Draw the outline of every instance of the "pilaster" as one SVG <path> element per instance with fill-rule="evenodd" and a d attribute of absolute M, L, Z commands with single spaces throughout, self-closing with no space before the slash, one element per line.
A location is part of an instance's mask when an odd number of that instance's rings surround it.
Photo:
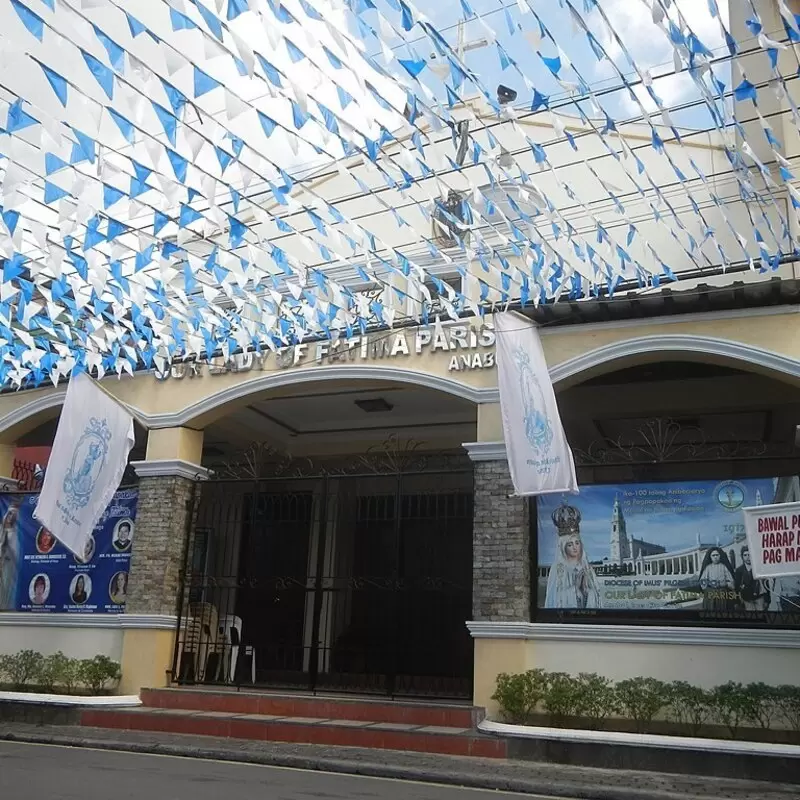
<path fill-rule="evenodd" d="M 474 464 L 473 581 L 473 621 L 529 621 L 531 609 L 530 518 L 530 504 L 527 498 L 515 497 L 502 436 L 502 425 L 498 403 L 478 408 L 478 434 L 480 441 L 463 444 Z"/>
<path fill-rule="evenodd" d="M 185 568 L 187 550 L 199 500 L 199 484 L 209 473 L 199 464 L 202 453 L 202 432 L 184 428 L 150 430 L 146 460 L 132 463 L 139 478 L 139 494 L 136 525 L 131 554 L 126 615 L 133 624 L 125 626 L 122 661 L 122 684 L 127 692 L 138 692 L 141 688 L 166 686 L 172 666 L 174 640 L 181 600 L 182 572 Z"/>

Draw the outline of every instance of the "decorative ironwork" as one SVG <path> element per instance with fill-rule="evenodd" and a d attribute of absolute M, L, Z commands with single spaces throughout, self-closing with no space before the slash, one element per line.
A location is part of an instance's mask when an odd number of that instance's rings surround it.
<path fill-rule="evenodd" d="M 255 442 L 234 458 L 213 469 L 213 478 L 220 480 L 251 480 L 256 481 L 268 478 L 288 478 L 319 477 L 323 472 L 310 458 L 296 458 L 266 442 Z"/>
<path fill-rule="evenodd" d="M 213 478 L 219 480 L 248 480 L 255 481 L 280 478 L 311 478 L 352 476 L 360 474 L 389 475 L 430 471 L 453 470 L 465 471 L 472 468 L 466 455 L 424 449 L 425 442 L 403 438 L 392 434 L 383 443 L 371 447 L 364 453 L 337 459 L 317 460 L 306 457 L 296 458 L 266 442 L 256 442 L 238 456 L 213 469 Z"/>
<path fill-rule="evenodd" d="M 44 477 L 44 470 L 40 465 L 27 462 L 19 459 L 15 459 L 13 464 L 11 478 L 17 481 L 19 490 L 22 491 L 38 491 L 41 489 Z"/>
<path fill-rule="evenodd" d="M 424 443 L 409 439 L 402 439 L 396 435 L 391 435 L 380 445 L 369 448 L 366 453 L 356 458 L 356 465 L 368 472 L 379 474 L 396 474 L 415 471 L 424 472 L 433 454 L 419 450 Z"/>
<path fill-rule="evenodd" d="M 42 488 L 46 472 L 46 467 L 19 459 L 15 459 L 13 463 L 11 478 L 17 482 L 16 490 L 23 492 L 39 492 Z M 125 468 L 121 482 L 121 486 L 131 486 L 139 482 L 134 468 L 129 464 Z"/>
<path fill-rule="evenodd" d="M 579 466 L 601 466 L 674 462 L 733 460 L 786 457 L 792 455 L 792 447 L 785 445 L 771 446 L 761 441 L 741 441 L 732 434 L 729 440 L 721 442 L 710 442 L 702 428 L 695 426 L 684 426 L 674 419 L 666 418 L 654 418 L 627 434 L 614 439 L 605 438 L 591 443 L 587 449 L 573 449 L 576 462 Z"/>

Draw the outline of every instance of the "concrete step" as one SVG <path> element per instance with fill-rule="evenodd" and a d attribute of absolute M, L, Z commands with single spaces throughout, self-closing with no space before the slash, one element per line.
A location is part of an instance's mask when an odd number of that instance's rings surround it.
<path fill-rule="evenodd" d="M 86 727 L 198 735 L 227 739 L 238 739 L 381 749 L 491 758 L 506 758 L 507 752 L 505 740 L 479 734 L 471 728 L 406 723 L 272 715 L 172 709 L 157 709 L 143 706 L 135 709 L 116 710 L 88 709 L 81 713 L 81 725 Z"/>
<path fill-rule="evenodd" d="M 484 710 L 465 704 L 446 704 L 385 700 L 368 698 L 328 697 L 270 693 L 171 689 L 147 690 L 140 692 L 143 705 L 149 708 L 224 712 L 231 714 L 255 714 L 275 716 L 376 722 L 474 729 L 484 718 Z"/>

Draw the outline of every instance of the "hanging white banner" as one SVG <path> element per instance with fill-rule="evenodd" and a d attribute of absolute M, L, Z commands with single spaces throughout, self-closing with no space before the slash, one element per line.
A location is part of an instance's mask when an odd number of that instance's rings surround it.
<path fill-rule="evenodd" d="M 752 568 L 753 577 L 762 579 L 778 577 L 800 576 L 800 503 L 795 502 L 742 508 Z"/>
<path fill-rule="evenodd" d="M 70 380 L 46 471 L 42 490 L 33 516 L 79 558 L 83 558 L 91 534 L 100 517 L 110 502 L 122 479 L 134 440 L 133 418 L 128 411 L 97 386 L 88 375 L 81 373 Z"/>
<path fill-rule="evenodd" d="M 574 461 L 561 422 L 537 328 L 530 320 L 516 313 L 501 313 L 494 316 L 496 333 L 496 354 L 500 400 L 506 450 L 511 476 L 517 495 L 534 495 L 559 492 L 578 492 Z"/>

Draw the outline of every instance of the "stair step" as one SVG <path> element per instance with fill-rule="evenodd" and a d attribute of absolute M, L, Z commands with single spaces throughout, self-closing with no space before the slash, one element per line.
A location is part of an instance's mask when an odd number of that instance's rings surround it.
<path fill-rule="evenodd" d="M 225 691 L 220 692 L 177 689 L 146 689 L 141 692 L 142 705 L 151 708 L 225 712 L 231 714 L 252 714 L 323 719 L 337 719 L 370 722 L 402 723 L 423 726 L 443 726 L 474 729 L 484 717 L 483 709 L 467 705 L 375 700 L 371 699 L 309 696 L 299 695 Z"/>
<path fill-rule="evenodd" d="M 250 740 L 397 750 L 490 758 L 506 758 L 506 741 L 476 733 L 470 728 L 402 723 L 261 714 L 234 714 L 218 711 L 200 711 L 188 709 L 158 709 L 142 707 L 134 709 L 119 710 L 87 709 L 81 713 L 81 725 L 94 728 L 132 730 Z"/>

